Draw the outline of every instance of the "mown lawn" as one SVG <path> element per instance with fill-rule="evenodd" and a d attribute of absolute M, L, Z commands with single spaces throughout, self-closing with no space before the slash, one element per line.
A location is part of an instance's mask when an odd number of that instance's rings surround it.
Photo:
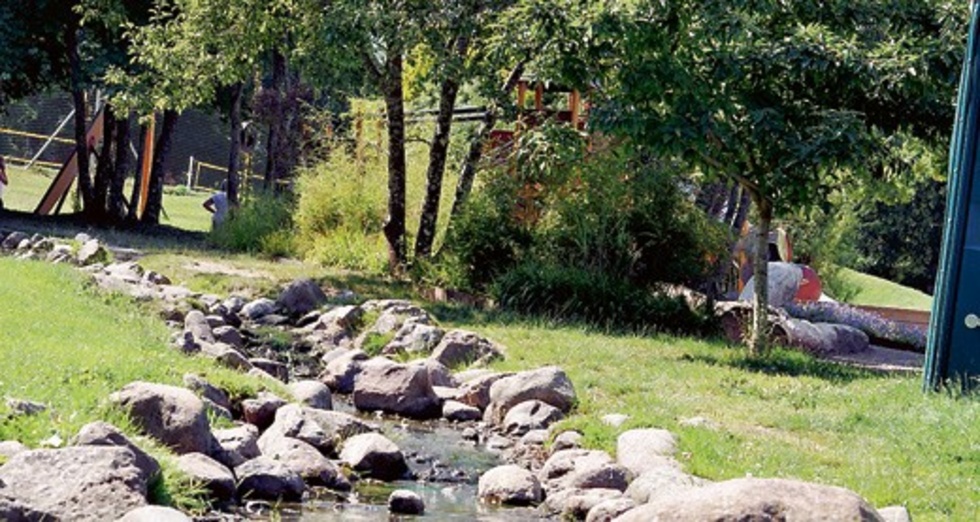
<path fill-rule="evenodd" d="M 931 309 L 932 297 L 926 293 L 877 277 L 845 268 L 841 270 L 841 277 L 849 284 L 857 288 L 859 292 L 849 301 L 853 304 L 911 309 L 927 311 Z"/>

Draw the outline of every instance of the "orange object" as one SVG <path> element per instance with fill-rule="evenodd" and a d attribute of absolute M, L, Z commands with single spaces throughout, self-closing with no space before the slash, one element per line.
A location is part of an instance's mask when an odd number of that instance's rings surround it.
<path fill-rule="evenodd" d="M 818 301 L 822 293 L 822 284 L 819 276 L 813 268 L 805 265 L 799 265 L 803 273 L 803 277 L 798 291 L 794 299 L 803 302 L 809 302 Z"/>
<path fill-rule="evenodd" d="M 140 199 L 138 207 L 138 216 L 142 217 L 147 203 L 150 183 L 150 178 L 154 154 L 155 115 L 153 114 L 149 122 L 144 144 L 143 153 L 143 162 L 140 167 L 141 171 L 140 186 Z"/>
<path fill-rule="evenodd" d="M 78 164 L 77 149 L 73 148 L 71 154 L 62 166 L 33 213 L 40 215 L 50 215 L 55 207 L 67 192 L 78 175 Z M 104 130 L 104 112 L 101 108 L 87 131 L 86 145 L 90 149 L 102 139 Z"/>

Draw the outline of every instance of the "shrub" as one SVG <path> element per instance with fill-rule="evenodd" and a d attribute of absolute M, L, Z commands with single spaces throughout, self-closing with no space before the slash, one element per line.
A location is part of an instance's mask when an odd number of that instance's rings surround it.
<path fill-rule="evenodd" d="M 291 238 L 293 203 L 289 196 L 261 192 L 243 202 L 241 206 L 229 213 L 228 220 L 211 232 L 211 239 L 214 244 L 226 249 L 273 256 L 287 256 L 295 253 L 295 246 Z"/>

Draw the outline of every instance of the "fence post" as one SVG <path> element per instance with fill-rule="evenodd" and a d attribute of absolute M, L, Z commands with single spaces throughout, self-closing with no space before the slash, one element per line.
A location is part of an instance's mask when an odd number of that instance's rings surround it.
<path fill-rule="evenodd" d="M 187 178 L 187 189 L 191 191 L 193 187 L 194 161 L 194 156 L 189 156 L 189 162 L 186 176 Z"/>

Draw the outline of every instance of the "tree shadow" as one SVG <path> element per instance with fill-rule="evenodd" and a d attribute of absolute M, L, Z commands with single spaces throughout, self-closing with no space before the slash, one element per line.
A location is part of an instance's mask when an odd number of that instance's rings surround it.
<path fill-rule="evenodd" d="M 764 355 L 752 355 L 743 349 L 732 347 L 718 354 L 710 353 L 686 354 L 681 357 L 682 360 L 715 366 L 725 366 L 749 372 L 776 376 L 799 377 L 811 377 L 838 384 L 845 384 L 862 380 L 887 378 L 891 376 L 890 372 L 854 366 L 841 362 L 823 360 L 799 351 L 783 348 L 776 348 Z"/>

